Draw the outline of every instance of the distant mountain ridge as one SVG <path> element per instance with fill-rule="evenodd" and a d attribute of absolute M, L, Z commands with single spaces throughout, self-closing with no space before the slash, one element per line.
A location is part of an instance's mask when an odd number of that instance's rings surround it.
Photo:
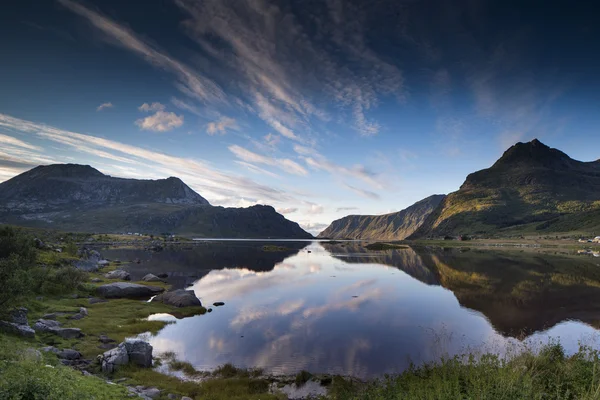
<path fill-rule="evenodd" d="M 269 206 L 256 206 L 245 208 L 227 208 L 210 206 L 209 202 L 176 177 L 156 180 L 145 180 L 116 178 L 104 174 L 90 166 L 73 164 L 57 164 L 36 167 L 0 184 L 0 223 L 88 232 L 116 232 L 129 231 L 155 233 L 167 232 L 193 234 L 202 237 L 293 238 L 313 238 L 296 223 L 288 220 Z"/>
<path fill-rule="evenodd" d="M 323 231 L 318 236 L 319 238 L 346 239 L 402 240 L 414 233 L 423 223 L 429 215 L 445 197 L 445 195 L 433 195 L 424 199 L 401 211 L 383 215 L 350 215 L 334 221 Z"/>
<path fill-rule="evenodd" d="M 584 222 L 588 230 L 600 229 L 600 220 L 597 215 L 600 208 L 600 161 L 586 162 L 577 161 L 560 151 L 547 146 L 535 139 L 527 143 L 518 143 L 511 147 L 489 168 L 469 174 L 458 191 L 451 193 L 442 201 L 437 209 L 429 215 L 424 223 L 410 238 L 415 238 L 431 236 L 466 234 L 486 234 L 518 229 L 529 229 L 535 232 L 561 232 L 577 231 Z M 580 215 L 586 215 L 585 221 L 581 221 Z"/>

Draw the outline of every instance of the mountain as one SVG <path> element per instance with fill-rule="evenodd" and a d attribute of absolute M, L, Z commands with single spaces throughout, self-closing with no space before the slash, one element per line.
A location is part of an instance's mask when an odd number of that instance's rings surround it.
<path fill-rule="evenodd" d="M 416 229 L 420 227 L 427 217 L 439 204 L 445 197 L 445 195 L 434 195 L 424 199 L 401 211 L 383 215 L 351 215 L 334 221 L 323 231 L 317 236 L 320 238 L 343 239 L 363 239 L 386 240 L 401 240 L 411 235 Z"/>
<path fill-rule="evenodd" d="M 89 166 L 70 164 L 58 164 L 37 167 L 0 184 L 0 223 L 86 232 L 136 232 L 159 233 L 166 232 L 191 234 L 200 237 L 296 238 L 313 238 L 296 223 L 286 219 L 271 207 L 259 205 L 247 208 L 231 208 L 215 207 L 179 179 L 174 177 L 157 180 L 143 180 L 116 178 L 104 174 Z"/>
<path fill-rule="evenodd" d="M 585 221 L 589 230 L 600 227 L 600 161 L 583 162 L 572 159 L 563 152 L 549 147 L 536 139 L 527 143 L 518 143 L 507 150 L 500 159 L 489 168 L 470 174 L 458 191 L 450 194 L 442 201 L 436 210 L 429 215 L 423 224 L 410 238 L 445 235 L 468 234 L 487 234 L 513 231 L 556 232 L 578 231 L 583 214 L 593 218 Z"/>

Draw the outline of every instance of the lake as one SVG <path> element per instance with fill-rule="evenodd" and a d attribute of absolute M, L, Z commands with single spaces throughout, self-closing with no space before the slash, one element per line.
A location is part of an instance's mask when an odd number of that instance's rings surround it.
<path fill-rule="evenodd" d="M 103 252 L 108 258 L 141 261 L 126 266 L 135 281 L 147 273 L 168 273 L 167 281 L 176 287 L 193 289 L 204 305 L 213 309 L 212 313 L 178 320 L 168 314 L 150 317 L 175 321 L 149 339 L 156 353 L 174 351 L 178 359 L 190 362 L 199 370 L 210 370 L 227 362 L 240 367 L 259 367 L 272 374 L 293 374 L 303 369 L 315 373 L 331 373 L 366 378 L 403 371 L 411 364 L 437 360 L 442 356 L 474 351 L 513 352 L 523 345 L 534 347 L 552 340 L 559 340 L 568 352 L 576 351 L 580 341 L 597 347 L 600 322 L 600 260 L 592 257 L 541 254 L 534 252 L 428 248 L 421 247 L 369 252 L 358 243 L 294 242 L 274 243 L 290 249 L 280 252 L 262 251 L 263 243 L 245 241 L 207 242 L 187 246 L 183 245 L 157 253 L 133 249 L 110 249 Z M 211 307 L 218 300 L 226 303 L 221 307 Z"/>

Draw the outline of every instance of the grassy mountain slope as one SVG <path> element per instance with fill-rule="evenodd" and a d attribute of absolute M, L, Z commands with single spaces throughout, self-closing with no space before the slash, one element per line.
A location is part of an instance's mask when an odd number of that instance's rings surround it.
<path fill-rule="evenodd" d="M 312 238 L 297 223 L 287 220 L 270 206 L 256 206 L 245 208 L 233 208 L 213 207 L 202 197 L 177 178 L 157 180 L 141 180 L 114 178 L 103 174 L 91 167 L 71 164 L 60 164 L 35 168 L 0 184 L 0 223 L 83 232 L 137 232 L 158 233 L 167 232 L 191 234 L 202 237 L 295 238 Z"/>
<path fill-rule="evenodd" d="M 318 237 L 337 239 L 366 239 L 389 240 L 400 240 L 404 239 L 410 235 L 424 222 L 426 218 L 438 205 L 444 199 L 445 195 L 433 195 L 416 203 L 402 211 L 383 215 L 350 215 L 332 222 L 329 227 L 319 234 Z"/>
<path fill-rule="evenodd" d="M 504 154 L 492 167 L 470 174 L 459 190 L 447 196 L 411 238 L 452 234 L 487 234 L 531 224 L 534 229 L 556 232 L 577 231 L 581 222 L 579 217 L 566 217 L 585 214 L 598 219 L 596 210 L 600 210 L 600 161 L 590 162 L 582 162 L 572 159 L 561 151 L 549 147 L 536 140 L 526 143 L 518 143 L 507 150 Z M 590 228 L 598 224 L 594 220 L 590 225 L 584 221 Z"/>

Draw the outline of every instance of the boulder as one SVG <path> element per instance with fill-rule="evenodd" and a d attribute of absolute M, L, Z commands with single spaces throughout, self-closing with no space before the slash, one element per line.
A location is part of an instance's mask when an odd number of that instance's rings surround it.
<path fill-rule="evenodd" d="M 66 318 L 68 319 L 75 320 L 79 320 L 85 317 L 85 315 L 78 313 L 75 314 L 68 317 Z"/>
<path fill-rule="evenodd" d="M 129 357 L 126 349 L 124 343 L 121 343 L 119 346 L 106 352 L 99 356 L 99 359 L 101 364 L 102 372 L 107 373 L 111 373 L 115 371 L 120 365 L 126 365 L 129 361 Z"/>
<path fill-rule="evenodd" d="M 118 282 L 100 286 L 96 289 L 98 294 L 106 298 L 137 298 L 150 297 L 158 294 L 164 291 L 163 288 L 123 282 Z"/>
<path fill-rule="evenodd" d="M 38 332 L 49 332 L 61 326 L 60 322 L 54 320 L 48 319 L 40 319 L 35 322 L 35 323 L 33 327 L 34 330 Z"/>
<path fill-rule="evenodd" d="M 46 246 L 44 242 L 40 239 L 39 238 L 35 238 L 34 241 L 34 246 L 38 249 L 44 249 Z"/>
<path fill-rule="evenodd" d="M 79 314 L 81 314 L 85 316 L 88 316 L 88 312 L 87 308 L 83 307 L 80 307 L 79 310 Z"/>
<path fill-rule="evenodd" d="M 27 317 L 28 310 L 24 307 L 20 307 L 15 309 L 10 312 L 11 320 L 11 322 L 20 325 L 29 325 Z"/>
<path fill-rule="evenodd" d="M 53 346 L 48 346 L 41 348 L 41 351 L 46 352 L 50 352 L 55 354 L 59 354 L 60 352 L 60 350 Z"/>
<path fill-rule="evenodd" d="M 131 280 L 130 274 L 127 272 L 123 270 L 118 269 L 105 274 L 106 279 L 107 278 L 112 279 Z"/>
<path fill-rule="evenodd" d="M 54 328 L 49 332 L 51 332 L 63 338 L 68 339 L 72 339 L 79 338 L 83 336 L 84 336 L 80 329 L 78 328 Z"/>
<path fill-rule="evenodd" d="M 104 267 L 109 265 L 111 263 L 107 260 L 100 260 L 97 262 L 97 266 L 100 268 Z"/>
<path fill-rule="evenodd" d="M 172 291 L 166 292 L 155 297 L 152 301 L 161 302 L 165 304 L 170 305 L 177 307 L 198 306 L 202 306 L 201 302 L 196 296 L 193 290 L 187 290 L 180 289 Z"/>
<path fill-rule="evenodd" d="M 115 342 L 115 340 L 108 337 L 109 336 L 104 335 L 100 335 L 98 338 L 98 341 L 104 343 L 108 343 Z"/>
<path fill-rule="evenodd" d="M 150 388 L 142 390 L 140 394 L 146 397 L 151 399 L 155 399 L 159 397 L 161 393 L 159 389 L 153 387 L 151 388 Z"/>
<path fill-rule="evenodd" d="M 35 332 L 30 326 L 17 324 L 10 322 L 4 321 L 0 321 L 0 330 L 8 333 L 18 335 L 24 337 L 32 338 L 35 337 Z"/>
<path fill-rule="evenodd" d="M 139 366 L 148 368 L 152 366 L 152 353 L 153 349 L 150 344 L 140 339 L 128 339 L 124 342 L 129 358 L 130 362 L 132 362 Z"/>
<path fill-rule="evenodd" d="M 142 281 L 149 282 L 162 282 L 161 278 L 158 277 L 158 276 L 151 274 L 146 274 L 142 279 Z"/>
<path fill-rule="evenodd" d="M 98 283 L 103 282 L 103 280 L 99 278 L 94 278 L 89 281 L 93 283 Z"/>
<path fill-rule="evenodd" d="M 71 349 L 64 349 L 57 354 L 60 359 L 73 360 L 77 360 L 81 358 L 82 354 L 75 350 Z"/>
<path fill-rule="evenodd" d="M 148 343 L 139 339 L 129 339 L 114 348 L 102 354 L 99 358 L 104 373 L 112 373 L 121 365 L 125 365 L 131 362 L 141 367 L 152 367 L 152 346 Z"/>

